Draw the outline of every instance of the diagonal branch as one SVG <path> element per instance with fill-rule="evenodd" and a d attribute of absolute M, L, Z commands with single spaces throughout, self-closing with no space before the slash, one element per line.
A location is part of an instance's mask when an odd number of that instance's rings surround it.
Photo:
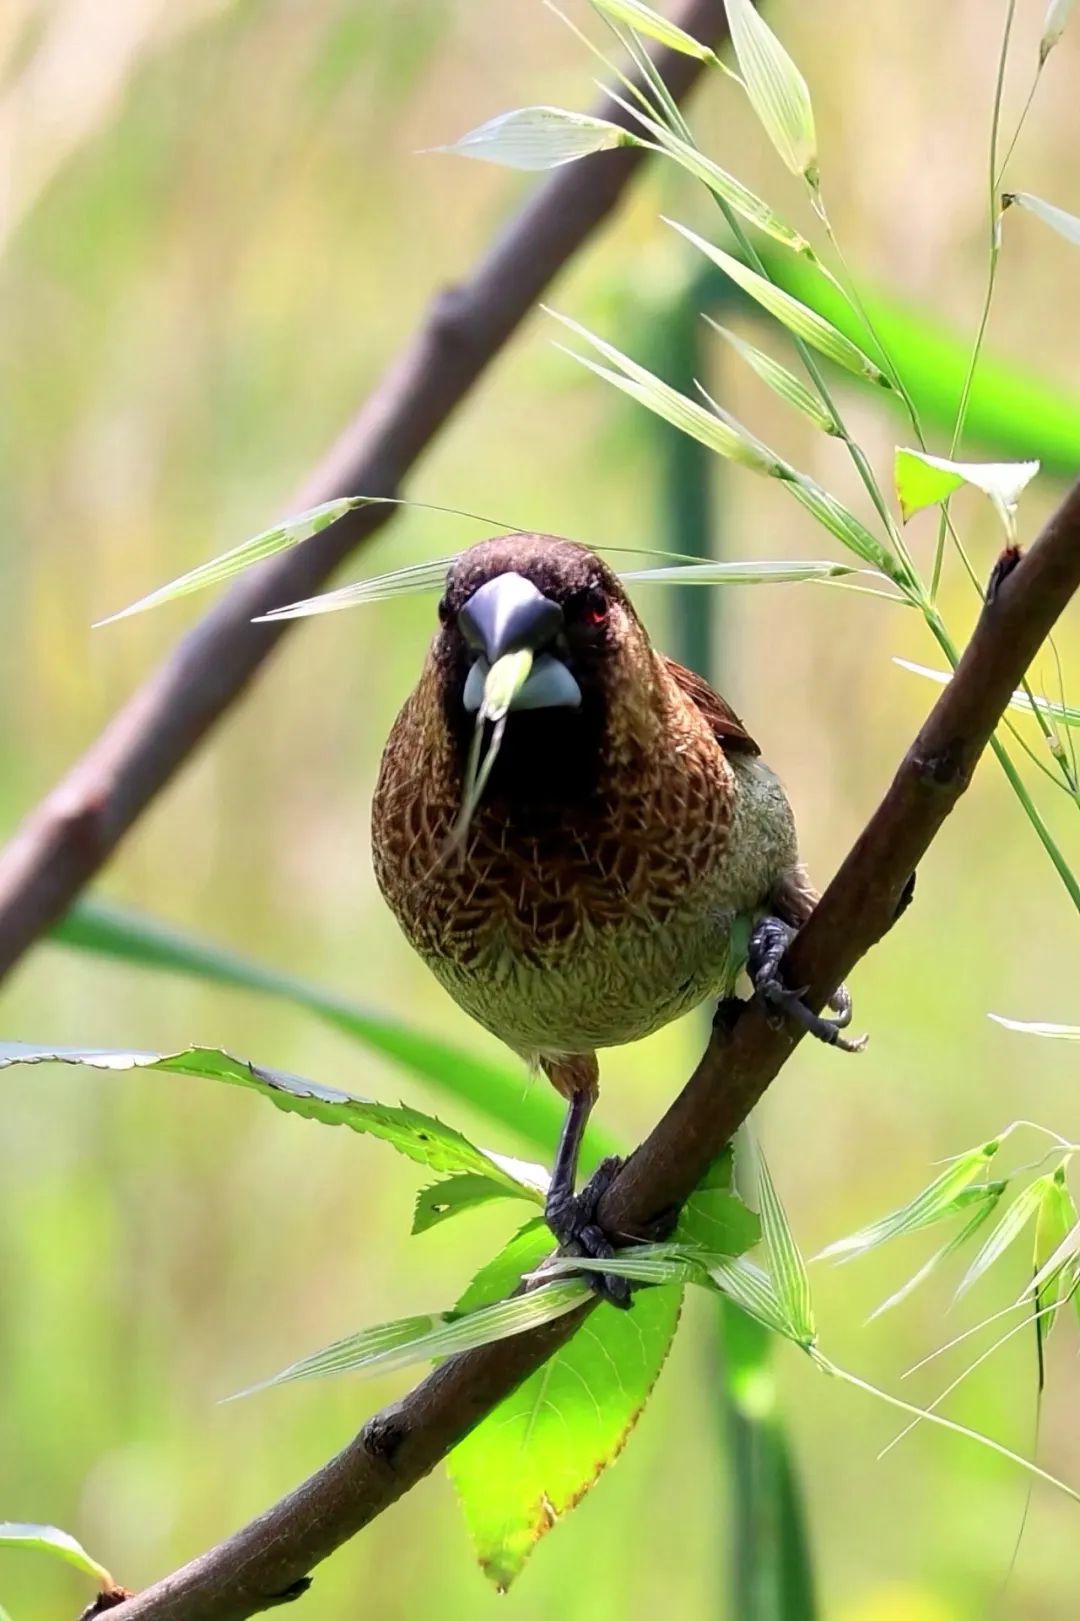
<path fill-rule="evenodd" d="M 786 968 L 793 983 L 810 984 L 816 1006 L 890 928 L 912 874 L 956 803 L 1010 698 L 1050 630 L 1080 585 L 1080 482 L 984 610 L 959 667 L 902 762 L 887 792 L 789 952 Z M 240 1621 L 301 1589 L 306 1572 L 420 1481 L 468 1431 L 569 1338 L 596 1303 L 532 1332 L 450 1360 L 427 1377 L 406 1397 L 377 1414 L 335 1459 L 255 1521 L 212 1550 L 116 1609 L 117 1621 Z M 720 1019 L 698 1068 L 657 1126 L 623 1169 L 599 1209 L 607 1230 L 632 1234 L 660 1210 L 684 1201 L 782 1067 L 800 1038 L 798 1030 L 772 1030 L 758 1008 L 749 1004 L 735 1017 Z"/>
<path fill-rule="evenodd" d="M 127 831 L 245 689 L 290 625 L 252 625 L 253 616 L 314 593 L 350 552 L 390 519 L 393 509 L 385 506 L 357 510 L 299 548 L 245 575 L 158 667 L 57 787 L 37 806 L 0 855 L 0 977 L 57 921 L 105 863 Z M 561 269 L 611 213 L 644 157 L 639 149 L 623 148 L 557 170 L 514 218 L 467 280 L 436 298 L 422 326 L 331 451 L 298 492 L 293 511 L 348 494 L 390 496 Z M 674 20 L 701 41 L 717 46 L 727 31 L 722 0 L 683 0 Z M 656 60 L 674 98 L 683 99 L 703 67 L 689 56 L 661 50 Z M 617 123 L 629 123 L 625 111 L 605 98 L 597 113 Z"/>

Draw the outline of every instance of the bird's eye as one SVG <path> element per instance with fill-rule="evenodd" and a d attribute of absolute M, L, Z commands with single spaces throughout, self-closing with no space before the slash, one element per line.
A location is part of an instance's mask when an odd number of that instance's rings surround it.
<path fill-rule="evenodd" d="M 581 593 L 573 605 L 572 617 L 578 623 L 589 628 L 597 628 L 607 620 L 609 605 L 605 593 L 597 588 L 589 588 Z"/>
<path fill-rule="evenodd" d="M 437 608 L 438 617 L 441 623 L 445 625 L 451 617 L 451 611 L 449 601 L 447 596 L 443 596 L 439 601 Z"/>

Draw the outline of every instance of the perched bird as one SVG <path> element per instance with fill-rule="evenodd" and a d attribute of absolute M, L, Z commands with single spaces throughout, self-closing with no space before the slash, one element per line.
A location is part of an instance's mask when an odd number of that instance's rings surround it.
<path fill-rule="evenodd" d="M 644 1037 L 709 998 L 729 996 L 744 964 L 770 1009 L 796 1017 L 818 1036 L 842 1047 L 851 1005 L 842 987 L 832 999 L 835 1021 L 814 1014 L 776 976 L 782 950 L 818 900 L 799 859 L 793 815 L 782 788 L 733 710 L 700 677 L 657 652 L 617 576 L 582 545 L 544 535 L 512 534 L 480 542 L 451 566 L 421 678 L 397 718 L 385 748 L 373 805 L 373 859 L 380 888 L 411 944 L 462 1008 L 548 1078 L 569 1105 L 545 1211 L 556 1238 L 573 1252 L 611 1255 L 610 1240 L 595 1226 L 595 1206 L 616 1167 L 607 1161 L 584 1193 L 574 1195 L 579 1144 L 598 1091 L 597 1050 Z M 462 811 L 475 771 L 477 742 L 497 728 L 500 745 L 464 826 Z M 599 1287 L 618 1304 L 629 1298 L 624 1281 L 608 1276 Z M 498 710 L 489 703 L 493 684 L 507 687 Z"/>

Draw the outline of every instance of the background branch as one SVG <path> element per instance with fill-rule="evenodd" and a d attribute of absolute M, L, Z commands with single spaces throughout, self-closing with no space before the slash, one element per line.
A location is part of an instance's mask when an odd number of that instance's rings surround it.
<path fill-rule="evenodd" d="M 253 615 L 315 593 L 347 555 L 392 517 L 393 507 L 359 509 L 304 545 L 243 576 L 152 674 L 56 788 L 37 806 L 0 855 L 0 977 L 62 916 L 135 821 L 244 690 L 290 625 L 252 625 Z M 438 296 L 413 341 L 392 365 L 359 414 L 293 499 L 293 512 L 344 494 L 391 495 L 556 275 L 613 210 L 644 156 L 639 149 L 621 149 L 558 169 L 515 217 L 468 279 Z M 716 47 L 727 33 L 722 0 L 685 0 L 673 17 L 687 32 Z M 686 55 L 661 50 L 656 60 L 673 96 L 682 100 L 700 73 L 703 64 Z M 628 115 L 605 98 L 597 114 L 624 125 Z"/>
<path fill-rule="evenodd" d="M 983 613 L 958 668 L 908 752 L 883 799 L 788 954 L 786 968 L 791 982 L 810 985 L 816 1006 L 891 926 L 906 884 L 964 789 L 1012 693 L 1067 603 L 1080 586 L 1080 489 L 1078 483 Z M 239 1621 L 279 1601 L 322 1559 L 420 1481 L 470 1429 L 569 1338 L 595 1304 L 537 1330 L 447 1361 L 405 1397 L 372 1418 L 349 1446 L 311 1478 L 234 1536 L 113 1611 L 120 1621 Z M 772 1030 L 752 1003 L 736 1016 L 718 1021 L 705 1054 L 685 1088 L 622 1171 L 600 1207 L 600 1218 L 611 1231 L 633 1233 L 661 1209 L 686 1199 L 785 1062 L 800 1037 L 795 1029 Z"/>

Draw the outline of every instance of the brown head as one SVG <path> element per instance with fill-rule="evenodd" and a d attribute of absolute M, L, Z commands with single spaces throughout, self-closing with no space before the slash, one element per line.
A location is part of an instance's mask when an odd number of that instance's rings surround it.
<path fill-rule="evenodd" d="M 551 804 L 592 792 L 603 769 L 649 745 L 661 722 L 662 693 L 658 684 L 658 664 L 642 624 L 614 572 L 584 546 L 546 535 L 512 534 L 483 541 L 462 554 L 451 567 L 439 609 L 440 626 L 429 658 L 445 720 L 462 762 L 468 751 L 488 669 L 504 655 L 526 649 L 535 656 L 530 674 L 511 705 L 505 736 L 490 783 L 490 795 Z"/>

